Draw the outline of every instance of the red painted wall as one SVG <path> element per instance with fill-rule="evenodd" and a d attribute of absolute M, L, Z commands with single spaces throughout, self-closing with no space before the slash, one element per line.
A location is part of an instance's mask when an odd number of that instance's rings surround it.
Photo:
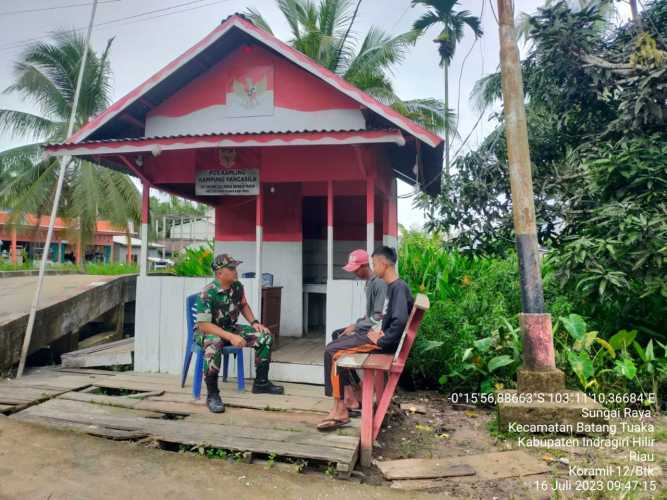
<path fill-rule="evenodd" d="M 273 85 L 269 81 L 269 90 L 274 90 L 274 106 L 303 111 L 315 111 L 327 109 L 359 109 L 361 105 L 292 63 L 259 46 L 253 45 L 239 48 L 211 69 L 152 110 L 148 116 L 160 116 L 173 117 L 186 115 L 194 111 L 216 105 L 224 105 L 226 101 L 226 91 L 229 86 L 231 78 L 245 68 L 251 69 L 260 66 L 272 66 L 274 70 Z"/>
<path fill-rule="evenodd" d="M 264 224 L 263 236 L 265 241 L 302 241 L 301 185 L 297 183 L 281 183 L 262 186 L 264 197 Z M 256 197 L 221 197 L 216 208 L 216 227 L 215 236 L 217 241 L 254 241 L 256 236 Z"/>

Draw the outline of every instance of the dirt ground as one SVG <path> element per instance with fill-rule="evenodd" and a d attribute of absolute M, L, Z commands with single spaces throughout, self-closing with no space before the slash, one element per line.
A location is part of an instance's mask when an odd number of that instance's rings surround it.
<path fill-rule="evenodd" d="M 255 499 L 380 499 L 384 500 L 405 499 L 432 499 L 434 495 L 399 492 L 383 487 L 364 485 L 357 482 L 331 479 L 322 474 L 298 474 L 258 465 L 248 465 L 148 448 L 135 443 L 119 442 L 17 422 L 0 415 L 0 499 L 43 500 L 134 499 L 209 499 L 232 498 L 236 500 Z"/>

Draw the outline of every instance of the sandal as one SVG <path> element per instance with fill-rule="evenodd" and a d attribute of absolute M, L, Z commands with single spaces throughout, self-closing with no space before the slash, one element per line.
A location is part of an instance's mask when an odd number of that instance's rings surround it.
<path fill-rule="evenodd" d="M 351 418 L 357 418 L 361 416 L 361 408 L 348 408 L 348 413 Z"/>
<path fill-rule="evenodd" d="M 317 431 L 325 432 L 335 430 L 345 426 L 350 423 L 350 419 L 337 419 L 329 418 L 320 422 L 317 426 Z"/>

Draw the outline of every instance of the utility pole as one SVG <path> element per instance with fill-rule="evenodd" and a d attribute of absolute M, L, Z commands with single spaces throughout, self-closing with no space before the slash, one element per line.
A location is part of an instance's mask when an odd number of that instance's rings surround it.
<path fill-rule="evenodd" d="M 633 22 L 637 23 L 639 20 L 639 13 L 637 4 L 637 0 L 629 0 L 629 2 L 631 9 L 631 13 Z"/>
<path fill-rule="evenodd" d="M 564 388 L 564 374 L 556 368 L 550 315 L 545 313 L 539 250 L 536 227 L 533 189 L 520 57 L 515 35 L 512 0 L 498 0 L 501 75 L 513 217 L 520 274 L 522 311 L 520 315 L 520 321 L 523 340 L 523 367 L 519 370 L 517 384 L 519 392 L 539 392 L 552 393 Z"/>
<path fill-rule="evenodd" d="M 65 176 L 66 169 L 71 160 L 70 156 L 66 155 L 61 158 L 60 165 L 59 174 L 45 243 L 41 258 L 37 285 L 31 306 L 30 312 L 17 373 L 17 378 L 22 376 L 30 345 L 35 319 L 37 309 L 39 302 L 49 250 L 52 238 L 55 221 Z M 72 135 L 75 121 L 84 72 L 88 55 L 88 51 L 98 0 L 94 0 L 82 57 L 79 70 L 68 126 L 66 138 L 68 138 Z"/>

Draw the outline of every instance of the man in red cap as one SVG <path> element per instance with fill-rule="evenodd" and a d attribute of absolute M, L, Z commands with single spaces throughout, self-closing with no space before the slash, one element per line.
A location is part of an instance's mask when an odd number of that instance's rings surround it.
<path fill-rule="evenodd" d="M 336 369 L 333 362 L 336 352 L 353 349 L 363 349 L 370 348 L 367 336 L 368 332 L 374 327 L 378 327 L 381 323 L 387 288 L 386 283 L 372 272 L 370 268 L 368 254 L 365 250 L 359 249 L 350 253 L 347 264 L 342 268 L 346 271 L 354 274 L 360 279 L 366 281 L 366 315 L 355 322 L 342 329 L 335 330 L 332 334 L 332 342 L 326 346 L 324 367 L 325 373 L 325 395 L 343 398 L 342 403 L 351 414 L 357 413 L 360 407 L 359 388 L 360 380 L 354 370 Z M 328 430 L 327 425 L 336 425 L 335 421 L 328 419 L 320 426 L 320 430 Z"/>

